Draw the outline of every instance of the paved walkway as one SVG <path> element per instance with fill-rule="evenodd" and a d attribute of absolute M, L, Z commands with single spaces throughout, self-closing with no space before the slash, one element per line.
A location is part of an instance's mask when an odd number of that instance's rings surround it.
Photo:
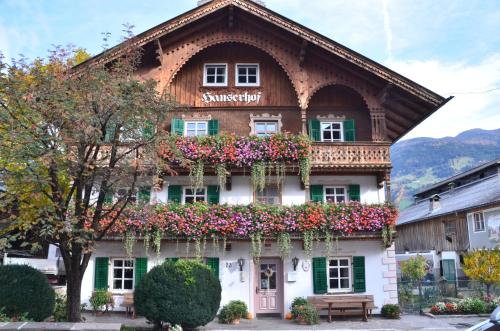
<path fill-rule="evenodd" d="M 462 317 L 438 318 L 434 319 L 426 316 L 412 315 L 405 315 L 399 320 L 390 320 L 379 317 L 371 317 L 368 322 L 363 322 L 355 318 L 343 319 L 336 318 L 332 323 L 328 323 L 324 318 L 319 325 L 309 326 L 305 326 L 299 325 L 295 322 L 273 318 L 261 318 L 250 320 L 242 319 L 239 325 L 228 325 L 220 324 L 215 320 L 199 330 L 237 330 L 241 331 L 250 330 L 344 330 L 363 330 L 386 331 L 413 330 L 433 330 L 440 331 L 463 330 L 486 319 L 485 317 Z M 137 318 L 135 319 L 125 318 L 123 314 L 114 314 L 102 316 L 94 316 L 90 314 L 84 314 L 88 322 L 119 322 L 126 326 L 144 329 L 151 328 L 144 318 Z"/>
<path fill-rule="evenodd" d="M 14 330 L 37 331 L 41 330 L 62 331 L 68 331 L 72 330 L 77 331 L 120 331 L 121 327 L 121 323 L 68 323 L 34 322 L 0 322 L 0 330 Z"/>

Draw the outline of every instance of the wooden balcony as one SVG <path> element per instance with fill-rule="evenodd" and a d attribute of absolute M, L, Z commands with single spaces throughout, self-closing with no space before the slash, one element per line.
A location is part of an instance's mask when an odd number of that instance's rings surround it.
<path fill-rule="evenodd" d="M 377 169 L 386 169 L 391 167 L 390 152 L 390 143 L 376 142 L 343 142 L 341 143 L 314 143 L 312 150 L 312 168 L 328 168 L 333 169 L 337 168 L 354 169 L 358 168 Z"/>

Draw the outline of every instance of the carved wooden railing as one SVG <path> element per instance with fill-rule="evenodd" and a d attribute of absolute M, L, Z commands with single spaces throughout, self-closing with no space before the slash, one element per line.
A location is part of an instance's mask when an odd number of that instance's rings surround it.
<path fill-rule="evenodd" d="M 390 143 L 357 142 L 349 143 L 344 142 L 342 143 L 317 143 L 313 145 L 312 152 L 312 168 L 387 168 L 391 166 L 390 155 Z"/>

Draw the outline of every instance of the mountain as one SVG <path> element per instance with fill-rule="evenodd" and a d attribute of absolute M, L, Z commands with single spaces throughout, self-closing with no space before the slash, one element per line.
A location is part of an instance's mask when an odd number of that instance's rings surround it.
<path fill-rule="evenodd" d="M 500 129 L 492 130 L 473 129 L 460 133 L 455 137 L 433 138 L 416 138 L 397 142 L 391 148 L 391 154 L 393 165 L 391 176 L 392 194 L 393 200 L 403 209 L 412 203 L 414 194 L 427 186 L 467 170 L 485 162 L 500 158 Z"/>

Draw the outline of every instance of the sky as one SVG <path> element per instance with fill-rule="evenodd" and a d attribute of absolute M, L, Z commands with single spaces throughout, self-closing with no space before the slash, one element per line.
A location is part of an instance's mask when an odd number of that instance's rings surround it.
<path fill-rule="evenodd" d="M 410 132 L 403 138 L 454 136 L 463 131 L 474 128 L 491 129 L 500 128 L 500 1 L 494 0 L 264 0 L 267 7 L 344 45 L 390 68 L 445 97 L 454 96 L 452 100 Z M 137 34 L 195 7 L 198 0 L 94 0 L 78 1 L 56 0 L 0 0 L 0 50 L 7 59 L 19 58 L 20 54 L 30 59 L 46 57 L 51 46 L 72 44 L 84 48 L 93 55 L 103 50 L 102 33 L 111 32 L 109 46 L 117 44 L 123 36 L 123 24 L 132 24 Z"/>

